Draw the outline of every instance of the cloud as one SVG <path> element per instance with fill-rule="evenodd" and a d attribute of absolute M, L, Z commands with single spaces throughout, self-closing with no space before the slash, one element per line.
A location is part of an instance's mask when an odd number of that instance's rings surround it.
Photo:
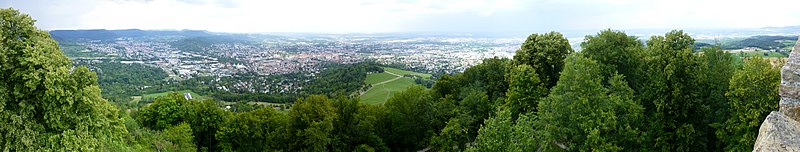
<path fill-rule="evenodd" d="M 137 28 L 144 29 L 199 29 L 224 32 L 317 32 L 336 33 L 359 32 L 492 32 L 537 31 L 611 28 L 620 29 L 647 28 L 733 28 L 800 25 L 800 10 L 792 7 L 800 5 L 800 1 L 788 0 L 762 0 L 758 1 L 742 0 L 596 0 L 438 0 L 434 1 L 422 0 L 344 0 L 340 1 L 318 0 L 118 0 L 85 0 L 63 1 L 40 0 L 18 1 L 12 0 L 0 4 L 0 6 L 17 8 L 39 20 L 37 25 L 44 29 L 84 29 L 88 28 L 121 29 Z"/>

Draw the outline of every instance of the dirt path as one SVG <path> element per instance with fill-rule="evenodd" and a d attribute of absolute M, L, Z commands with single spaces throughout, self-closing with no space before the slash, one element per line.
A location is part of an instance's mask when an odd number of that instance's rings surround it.
<path fill-rule="evenodd" d="M 367 88 L 369 89 L 363 92 L 361 92 L 359 96 L 363 95 L 367 92 L 371 90 L 371 89 L 376 87 L 376 86 L 391 82 L 399 79 L 403 78 L 403 76 L 387 71 L 383 71 L 388 74 L 393 75 L 398 77 L 392 79 L 376 83 L 371 86 L 373 87 Z"/>

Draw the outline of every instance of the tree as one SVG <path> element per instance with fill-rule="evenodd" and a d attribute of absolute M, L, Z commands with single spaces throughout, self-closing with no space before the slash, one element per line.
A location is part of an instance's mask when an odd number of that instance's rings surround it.
<path fill-rule="evenodd" d="M 331 136 L 333 129 L 333 121 L 338 118 L 335 109 L 332 105 L 332 101 L 327 97 L 323 95 L 313 95 L 297 101 L 289 112 L 289 128 L 288 126 L 289 139 L 293 139 L 289 147 L 294 151 L 328 151 L 327 147 L 332 141 Z"/>
<path fill-rule="evenodd" d="M 733 74 L 736 70 L 734 57 L 729 53 L 724 52 L 717 46 L 710 47 L 705 47 L 700 49 L 701 53 L 700 52 L 701 67 L 706 79 L 703 91 L 706 99 L 704 100 L 705 105 L 709 107 L 710 112 L 706 114 L 705 124 L 717 124 L 722 123 L 727 120 L 729 115 L 728 106 L 728 101 L 725 94 L 728 89 L 730 80 Z M 709 144 L 709 149 L 722 149 L 724 145 L 715 134 L 708 133 L 706 138 L 711 140 L 709 142 L 715 144 Z M 718 127 L 712 127 L 714 132 L 720 131 Z"/>
<path fill-rule="evenodd" d="M 618 72 L 626 77 L 626 81 L 632 84 L 639 84 L 641 72 L 641 57 L 644 50 L 643 44 L 634 36 L 628 36 L 625 32 L 608 29 L 602 31 L 595 36 L 590 35 L 585 37 L 585 41 L 581 43 L 582 51 L 585 55 L 601 64 L 602 72 L 601 70 L 602 76 L 609 77 Z M 638 87 L 630 86 L 635 89 L 638 90 Z"/>
<path fill-rule="evenodd" d="M 73 67 L 68 59 L 62 54 L 57 44 L 46 31 L 39 30 L 34 25 L 35 21 L 29 16 L 12 9 L 0 9 L 0 79 L 0 126 L 0 146 L 5 151 L 98 151 L 115 143 L 121 141 L 126 129 L 117 113 L 117 109 L 101 97 L 96 75 L 85 67 Z"/>
<path fill-rule="evenodd" d="M 435 133 L 434 131 L 440 129 L 432 127 L 434 114 L 433 105 L 433 100 L 430 95 L 429 91 L 425 90 L 425 88 L 420 86 L 413 86 L 402 92 L 391 97 L 385 104 L 387 115 L 386 122 L 383 127 L 390 129 L 382 136 L 388 147 L 398 151 L 414 151 L 422 149 L 429 141 L 429 137 Z"/>
<path fill-rule="evenodd" d="M 509 61 L 508 59 L 502 59 L 495 57 L 493 58 L 482 59 L 482 63 L 466 69 L 463 73 L 462 78 L 462 84 L 472 84 L 477 83 L 477 86 L 484 89 L 490 101 L 494 101 L 498 98 L 504 97 L 508 88 L 508 84 L 505 79 L 506 71 L 501 69 L 506 69 L 508 65 Z"/>
<path fill-rule="evenodd" d="M 537 135 L 542 135 L 540 144 L 545 151 L 565 150 L 570 151 L 610 151 L 635 150 L 640 136 L 638 125 L 641 121 L 643 108 L 633 101 L 633 90 L 629 88 L 622 75 L 616 74 L 608 80 L 608 85 L 603 85 L 604 77 L 600 77 L 601 72 L 600 64 L 578 53 L 567 58 L 558 83 L 551 91 L 550 95 L 539 103 L 538 119 L 536 123 Z"/>
<path fill-rule="evenodd" d="M 172 143 L 174 147 L 171 147 L 176 150 L 188 152 L 196 151 L 196 147 L 193 141 L 194 138 L 192 134 L 192 130 L 190 125 L 186 123 L 181 123 L 177 125 L 166 129 L 162 131 L 166 139 Z"/>
<path fill-rule="evenodd" d="M 523 64 L 528 65 L 535 69 L 540 81 L 544 82 L 546 87 L 550 88 L 554 86 L 558 80 L 559 73 L 564 65 L 563 61 L 567 55 L 572 53 L 573 51 L 567 39 L 563 37 L 563 35 L 557 32 L 552 32 L 544 34 L 531 34 L 522 45 L 519 50 L 517 50 L 513 58 L 512 66 L 523 65 Z"/>
<path fill-rule="evenodd" d="M 706 151 L 709 145 L 706 133 L 713 132 L 705 120 L 709 109 L 704 101 L 704 87 L 706 80 L 701 62 L 692 54 L 694 40 L 688 34 L 678 30 L 674 30 L 662 36 L 653 36 L 647 42 L 646 69 L 646 76 L 643 90 L 640 95 L 639 100 L 644 107 L 648 110 L 649 118 L 652 118 L 649 134 L 653 150 L 668 151 Z"/>
<path fill-rule="evenodd" d="M 219 142 L 215 136 L 219 128 L 225 121 L 225 119 L 229 117 L 229 113 L 219 107 L 217 107 L 213 99 L 208 99 L 206 100 L 192 100 L 185 109 L 189 112 L 184 120 L 191 125 L 197 147 L 202 149 L 206 148 L 210 151 L 217 151 L 219 150 L 217 146 Z M 182 96 L 178 98 L 183 98 Z"/>
<path fill-rule="evenodd" d="M 185 122 L 189 114 L 189 110 L 186 105 L 190 103 L 182 95 L 173 92 L 166 96 L 155 99 L 153 103 L 147 106 L 142 108 L 137 116 L 137 120 L 144 126 L 156 130 L 160 130 L 165 129 L 182 122 Z"/>
<path fill-rule="evenodd" d="M 333 106 L 336 110 L 336 112 L 339 117 L 333 123 L 334 129 L 332 135 L 333 140 L 331 143 L 332 151 L 354 151 L 360 148 L 368 148 L 374 151 L 390 151 L 383 141 L 378 135 L 377 131 L 379 126 L 379 119 L 386 115 L 382 106 L 378 106 L 359 103 L 359 99 L 348 99 L 342 96 L 340 96 L 334 101 Z"/>
<path fill-rule="evenodd" d="M 202 101 L 192 100 L 187 100 L 183 95 L 173 92 L 166 96 L 157 98 L 152 104 L 142 108 L 137 115 L 137 119 L 142 125 L 151 129 L 158 130 L 169 128 L 184 122 L 190 124 L 196 146 L 201 149 L 207 149 L 213 151 L 217 150 L 217 140 L 215 136 L 219 127 L 225 120 L 228 114 L 223 110 L 217 107 L 213 100 L 206 100 Z"/>
<path fill-rule="evenodd" d="M 513 120 L 514 120 L 521 114 L 529 112 L 535 112 L 538 105 L 538 100 L 543 97 L 547 96 L 549 92 L 542 82 L 539 79 L 534 69 L 528 65 L 519 65 L 511 70 L 509 80 L 509 89 L 507 93 L 507 99 L 504 106 L 510 110 Z"/>
<path fill-rule="evenodd" d="M 499 110 L 496 115 L 485 120 L 484 124 L 478 132 L 478 135 L 475 141 L 475 145 L 466 150 L 468 151 L 513 151 L 518 150 L 517 144 L 513 130 L 512 130 L 514 125 L 512 119 L 510 110 Z"/>
<path fill-rule="evenodd" d="M 770 112 L 778 109 L 779 96 L 778 91 L 780 84 L 780 73 L 779 69 L 771 65 L 769 61 L 757 56 L 746 60 L 742 69 L 736 71 L 730 81 L 730 86 L 727 91 L 726 96 L 730 102 L 730 115 L 726 121 L 720 125 L 715 125 L 719 127 L 715 134 L 725 143 L 724 151 L 752 151 L 753 146 L 758 135 L 759 128 L 762 122 Z"/>
<path fill-rule="evenodd" d="M 220 148 L 229 151 L 271 151 L 287 149 L 286 141 L 287 141 L 285 130 L 286 131 L 288 124 L 288 119 L 287 115 L 279 113 L 271 108 L 263 108 L 254 111 L 239 113 L 226 121 L 220 128 L 215 137 L 220 141 Z"/>

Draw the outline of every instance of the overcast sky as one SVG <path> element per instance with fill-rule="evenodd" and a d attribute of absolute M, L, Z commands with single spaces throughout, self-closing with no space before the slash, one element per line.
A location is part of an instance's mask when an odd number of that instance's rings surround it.
<path fill-rule="evenodd" d="M 338 33 L 416 32 L 532 32 L 556 30 L 590 30 L 610 28 L 616 29 L 737 28 L 773 27 L 800 25 L 800 0 L 596 0 L 0 0 L 0 7 L 12 7 L 30 15 L 38 21 L 37 26 L 45 30 L 62 29 L 184 29 L 206 30 L 218 32 L 305 32 Z"/>

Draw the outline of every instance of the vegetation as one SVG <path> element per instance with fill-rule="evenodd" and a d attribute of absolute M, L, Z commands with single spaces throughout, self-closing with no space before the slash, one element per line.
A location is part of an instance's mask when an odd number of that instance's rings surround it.
<path fill-rule="evenodd" d="M 97 151 L 105 149 L 114 149 L 124 144 L 122 140 L 126 132 L 125 126 L 119 116 L 117 109 L 100 96 L 100 88 L 97 83 L 97 76 L 87 68 L 83 66 L 73 68 L 69 60 L 61 53 L 55 40 L 51 39 L 47 32 L 37 29 L 34 25 L 34 20 L 29 16 L 12 9 L 0 9 L 0 66 L 0 122 L 0 135 L 3 139 L 0 143 L 0 147 L 6 151 Z"/>
<path fill-rule="evenodd" d="M 151 87 L 141 91 L 151 93 L 186 89 L 215 97 L 231 96 L 235 99 L 285 100 L 293 103 L 287 114 L 275 109 L 238 102 L 229 109 L 212 97 L 205 100 L 189 99 L 177 93 L 146 95 L 156 97 L 151 105 L 132 105 L 122 112 L 101 97 L 97 76 L 85 66 L 73 67 L 46 32 L 36 29 L 31 18 L 12 9 L 1 9 L 0 17 L 0 83 L 0 147 L 5 151 L 419 151 L 622 151 L 751 151 L 758 127 L 769 111 L 777 109 L 779 78 L 778 68 L 759 57 L 746 58 L 742 66 L 736 66 L 734 55 L 723 53 L 719 47 L 705 47 L 695 54 L 694 39 L 680 30 L 649 38 L 645 44 L 621 31 L 605 30 L 587 38 L 582 44 L 583 52 L 573 52 L 565 38 L 557 32 L 530 35 L 513 59 L 489 58 L 461 73 L 439 77 L 430 89 L 415 85 L 389 96 L 385 104 L 368 104 L 351 95 L 366 86 L 366 82 L 375 83 L 386 76 L 366 76 L 371 72 L 391 71 L 369 63 L 346 65 L 329 69 L 310 82 L 295 101 L 292 95 L 261 96 L 250 94 L 244 98 L 236 91 L 224 93 L 214 91 L 205 77 Z M 121 74 L 105 74 L 99 80 L 113 82 L 152 83 L 157 79 L 127 78 Z M 413 84 L 414 79 L 402 78 L 405 84 Z M 408 75 L 427 76 L 404 72 Z"/>
<path fill-rule="evenodd" d="M 417 84 L 426 85 L 427 81 L 431 81 L 429 79 L 431 75 L 392 68 L 383 67 L 384 72 L 368 74 L 365 81 L 368 84 L 365 92 L 359 96 L 362 102 L 373 104 L 380 104 L 384 103 L 395 94 L 404 91 L 404 90 Z M 397 75 L 388 74 L 388 72 L 390 72 Z M 432 86 L 433 82 L 429 82 Z"/>

